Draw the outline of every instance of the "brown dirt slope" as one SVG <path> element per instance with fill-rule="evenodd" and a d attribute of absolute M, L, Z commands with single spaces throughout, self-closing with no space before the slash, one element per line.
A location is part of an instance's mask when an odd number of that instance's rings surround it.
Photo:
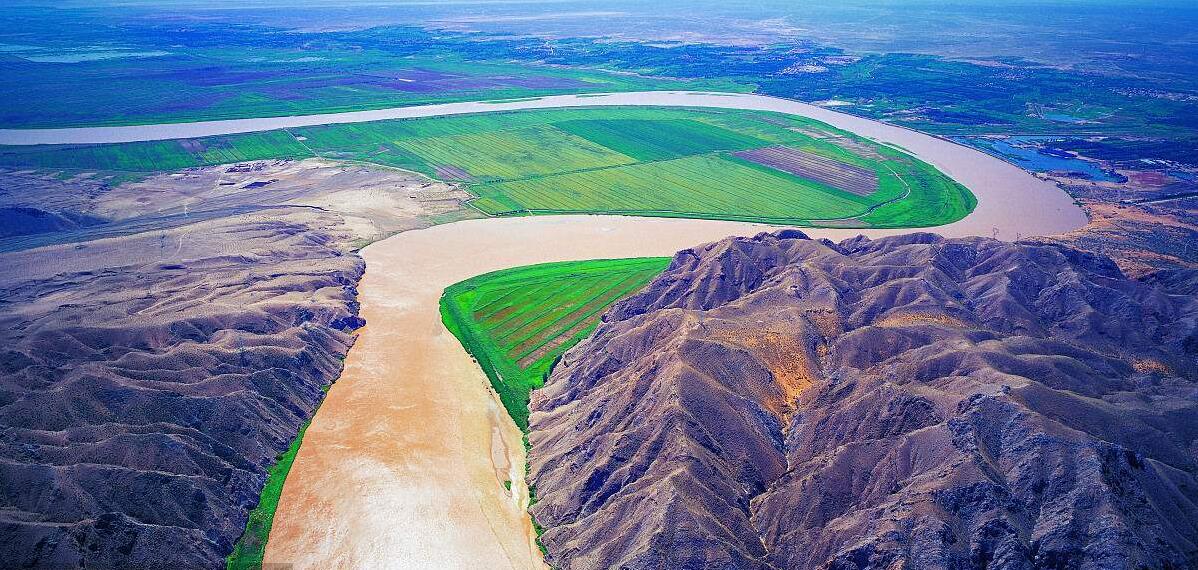
<path fill-rule="evenodd" d="M 531 404 L 531 475 L 540 501 L 533 508 L 552 562 L 563 568 L 1177 568 L 1198 566 L 1198 299 L 1198 272 L 1172 272 L 1160 279 L 1130 280 L 1108 259 L 1056 244 L 1004 243 L 988 239 L 946 239 L 929 234 L 833 243 L 786 232 L 731 239 L 677 253 L 670 269 L 639 294 L 615 305 L 595 334 L 568 353 Z"/>

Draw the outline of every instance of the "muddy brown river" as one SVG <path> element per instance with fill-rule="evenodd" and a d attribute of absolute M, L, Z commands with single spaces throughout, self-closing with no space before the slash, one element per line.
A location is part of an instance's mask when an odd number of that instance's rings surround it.
<path fill-rule="evenodd" d="M 403 233 L 363 249 L 368 271 L 360 284 L 362 312 L 368 323 L 347 359 L 345 371 L 316 415 L 285 485 L 267 549 L 266 562 L 293 564 L 298 568 L 543 568 L 528 515 L 521 435 L 492 392 L 484 374 L 440 321 L 438 301 L 445 286 L 496 269 L 551 261 L 672 254 L 679 249 L 733 235 L 778 229 L 759 225 L 715 221 L 601 216 L 555 216 L 474 220 Z M 812 117 L 882 142 L 899 145 L 968 186 L 979 200 L 970 217 L 934 230 L 947 236 L 995 235 L 1001 238 L 1062 233 L 1083 226 L 1087 218 L 1060 189 L 994 157 L 936 137 L 795 102 L 764 97 L 655 93 L 579 98 L 552 98 L 486 106 L 487 110 L 582 104 L 704 105 L 782 111 Z M 865 233 L 873 238 L 912 230 L 806 230 L 810 235 L 838 239 Z"/>
<path fill-rule="evenodd" d="M 441 323 L 438 300 L 445 286 L 491 270 L 550 261 L 671 254 L 680 249 L 731 235 L 773 230 L 777 227 L 717 221 L 596 216 L 551 216 L 465 221 L 396 235 L 362 250 L 368 268 L 359 288 L 362 314 L 368 322 L 347 358 L 345 371 L 315 416 L 284 487 L 266 553 L 266 563 L 290 564 L 297 568 L 543 568 L 528 515 L 521 433 L 503 410 L 480 369 Z M 537 108 L 613 105 L 697 106 L 777 111 L 810 117 L 884 143 L 900 146 L 969 187 L 978 199 L 977 209 L 961 221 L 930 230 L 949 236 L 995 236 L 1003 239 L 1064 233 L 1086 224 L 1082 210 L 1058 188 L 994 157 L 936 137 L 794 101 L 754 95 L 677 92 L 644 92 L 585 96 L 563 96 L 496 103 L 460 103 L 322 115 L 141 126 L 64 129 L 0 130 L 0 144 L 98 143 L 182 138 L 324 124 Z M 839 239 L 863 233 L 874 238 L 913 230 L 803 230 L 812 236 Z"/>
<path fill-rule="evenodd" d="M 721 221 L 607 216 L 553 216 L 472 220 L 403 233 L 364 248 L 367 271 L 359 286 L 362 314 L 368 323 L 348 356 L 345 369 L 310 426 L 282 494 L 267 549 L 265 562 L 294 564 L 296 568 L 542 568 L 528 515 L 521 433 L 503 409 L 482 372 L 440 320 L 439 299 L 444 287 L 476 275 L 509 267 L 553 261 L 664 255 L 731 235 L 749 235 L 777 227 Z M 852 230 L 812 230 L 810 234 L 837 239 L 858 235 Z"/>
<path fill-rule="evenodd" d="M 564 216 L 474 220 L 403 233 L 363 249 L 368 269 L 360 285 L 362 314 L 368 323 L 347 358 L 346 367 L 309 428 L 284 489 L 267 548 L 266 563 L 293 563 L 299 568 L 534 568 L 542 566 L 528 515 L 522 436 L 490 389 L 487 378 L 441 322 L 438 301 L 445 286 L 492 270 L 547 261 L 670 254 L 684 247 L 738 233 L 753 233 L 766 227 L 726 222 L 586 216 Z M 503 482 L 512 481 L 510 493 Z"/>

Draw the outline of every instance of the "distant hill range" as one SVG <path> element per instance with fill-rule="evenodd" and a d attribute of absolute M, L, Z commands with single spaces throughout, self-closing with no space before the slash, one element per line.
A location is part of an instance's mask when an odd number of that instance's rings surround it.
<path fill-rule="evenodd" d="M 1198 271 L 1172 271 L 1130 280 L 1109 259 L 1058 245 L 912 235 L 877 240 L 815 241 L 794 230 L 727 240 L 682 252 L 646 290 L 614 306 L 596 333 L 567 354 L 531 404 L 531 475 L 540 501 L 532 508 L 551 562 L 562 568 L 1190 568 L 1198 566 Z"/>

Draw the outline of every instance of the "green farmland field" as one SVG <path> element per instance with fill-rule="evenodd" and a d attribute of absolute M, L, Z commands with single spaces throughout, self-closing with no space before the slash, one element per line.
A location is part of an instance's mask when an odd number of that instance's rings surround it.
<path fill-rule="evenodd" d="M 68 145 L 0 146 L 0 163 L 6 166 L 71 170 L 93 170 L 141 173 L 146 174 L 195 167 L 266 159 L 311 157 L 312 153 L 285 131 L 265 132 L 194 139 L 99 145 Z"/>
<path fill-rule="evenodd" d="M 876 227 L 927 227 L 961 220 L 977 203 L 970 192 L 929 165 L 897 149 L 872 142 L 813 120 L 775 113 L 736 110 L 640 107 L 604 107 L 515 111 L 324 126 L 197 139 L 108 145 L 0 147 L 0 167 L 146 173 L 258 159 L 315 157 L 366 162 L 412 170 L 463 185 L 478 198 L 470 203 L 484 214 L 499 216 L 563 213 L 601 213 L 742 220 L 801 226 Z M 742 158 L 743 151 L 782 146 L 792 156 L 808 156 L 858 177 L 868 174 L 866 191 L 851 192 L 811 172 Z"/>
<path fill-rule="evenodd" d="M 717 155 L 701 155 L 660 162 L 638 164 L 623 168 L 595 170 L 475 186 L 474 190 L 480 197 L 476 206 L 489 213 L 518 213 L 523 207 L 545 212 L 604 211 L 621 213 L 786 222 L 802 219 L 839 218 L 861 213 L 871 205 L 871 201 L 814 182 L 752 166 Z"/>
<path fill-rule="evenodd" d="M 602 312 L 613 303 L 639 290 L 667 267 L 669 257 L 551 263 L 507 269 L 475 277 L 448 287 L 441 300 L 443 322 L 478 361 L 511 416 L 521 429 L 527 429 L 529 393 L 542 385 L 551 367 L 561 355 L 588 335 L 597 325 Z"/>
<path fill-rule="evenodd" d="M 608 167 L 630 164 L 636 160 L 586 140 L 549 126 L 539 125 L 517 129 L 444 136 L 423 137 L 397 141 L 396 146 L 417 157 L 426 165 L 457 167 L 467 172 L 475 179 L 501 180 L 556 173 L 565 170 Z M 556 149 L 555 160 L 547 161 L 543 155 L 546 148 Z M 478 152 L 478 149 L 502 149 L 502 160 L 496 160 L 497 152 Z"/>

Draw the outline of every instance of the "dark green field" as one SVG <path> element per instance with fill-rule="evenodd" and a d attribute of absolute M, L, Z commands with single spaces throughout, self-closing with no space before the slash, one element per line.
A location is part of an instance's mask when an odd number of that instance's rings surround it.
<path fill-rule="evenodd" d="M 561 355 L 588 335 L 597 325 L 602 312 L 613 303 L 637 291 L 667 267 L 670 258 L 636 258 L 553 263 L 507 269 L 475 277 L 448 287 L 441 300 L 442 318 L 447 327 L 480 364 L 510 415 L 521 429 L 527 429 L 529 394 L 542 385 L 552 366 Z"/>
<path fill-rule="evenodd" d="M 565 213 L 598 213 L 738 220 L 802 226 L 875 227 L 929 227 L 953 222 L 966 216 L 977 203 L 970 192 L 926 163 L 889 146 L 880 145 L 813 120 L 776 113 L 707 109 L 631 107 L 533 110 L 325 126 L 185 140 L 107 145 L 0 147 L 0 166 L 136 174 L 260 159 L 317 157 L 364 162 L 413 170 L 443 180 L 459 182 L 478 197 L 470 203 L 484 214 L 495 216 Z M 869 175 L 868 189 L 860 191 L 861 181 L 843 186 L 815 174 L 754 161 L 743 151 L 776 149 L 854 173 Z"/>

